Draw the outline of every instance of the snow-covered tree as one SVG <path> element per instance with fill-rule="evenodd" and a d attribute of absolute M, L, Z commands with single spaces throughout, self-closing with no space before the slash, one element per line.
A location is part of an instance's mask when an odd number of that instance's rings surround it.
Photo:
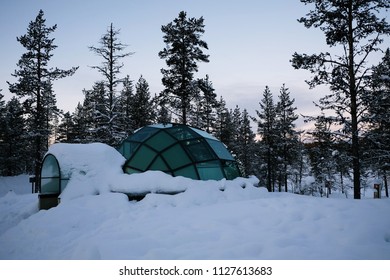
<path fill-rule="evenodd" d="M 367 147 L 365 154 L 365 158 L 368 163 L 373 169 L 378 171 L 383 177 L 385 185 L 386 194 L 388 197 L 387 173 L 390 168 L 390 49 L 387 49 L 381 62 L 375 67 L 374 66 L 371 82 L 371 89 L 366 102 L 368 108 L 367 121 L 369 124 L 369 128 L 365 136 Z"/>
<path fill-rule="evenodd" d="M 75 127 L 75 123 L 74 123 L 72 114 L 69 112 L 65 112 L 67 113 L 63 114 L 62 119 L 58 127 L 58 133 L 56 139 L 57 142 L 64 143 L 72 143 L 76 142 L 76 137 L 74 129 Z"/>
<path fill-rule="evenodd" d="M 82 112 L 86 129 L 84 138 L 86 142 L 100 142 L 108 144 L 112 144 L 113 139 L 110 128 L 110 124 L 109 111 L 107 99 L 107 89 L 104 84 L 104 82 L 96 82 L 91 90 L 82 90 L 85 96 L 82 108 Z"/>
<path fill-rule="evenodd" d="M 320 108 L 333 110 L 337 115 L 339 124 L 344 125 L 346 134 L 350 139 L 353 165 L 354 199 L 361 199 L 360 182 L 361 166 L 360 155 L 361 151 L 359 139 L 360 129 L 359 124 L 365 108 L 362 101 L 366 92 L 369 71 L 368 60 L 371 54 L 379 50 L 380 45 L 383 41 L 383 37 L 390 34 L 390 27 L 385 18 L 378 18 L 382 11 L 390 8 L 390 2 L 386 0 L 346 0 L 342 1 L 328 0 L 300 0 L 306 5 L 311 4 L 315 7 L 304 17 L 298 20 L 308 28 L 319 28 L 325 33 L 326 43 L 329 47 L 341 47 L 333 49 L 336 54 L 332 55 L 328 52 L 310 55 L 294 53 L 292 61 L 293 68 L 309 70 L 314 75 L 308 82 L 311 88 L 322 84 L 330 86 L 331 93 L 320 100 Z"/>
<path fill-rule="evenodd" d="M 216 121 L 216 109 L 218 106 L 217 96 L 215 90 L 211 81 L 210 80 L 208 75 L 203 79 L 199 79 L 198 82 L 199 92 L 195 98 L 195 102 L 194 106 L 196 111 L 193 113 L 193 117 L 194 121 L 190 121 L 192 125 L 211 133 L 215 131 Z"/>
<path fill-rule="evenodd" d="M 245 108 L 241 114 L 241 121 L 238 130 L 237 140 L 238 140 L 236 153 L 237 158 L 242 165 L 244 170 L 244 175 L 248 176 L 255 174 L 255 168 L 254 164 L 256 156 L 255 151 L 255 135 L 251 127 L 251 118 Z"/>
<path fill-rule="evenodd" d="M 88 143 L 89 141 L 89 133 L 90 121 L 88 117 L 88 112 L 81 103 L 78 103 L 77 107 L 76 105 L 75 111 L 72 115 L 73 126 L 74 138 L 73 142 L 76 143 Z"/>
<path fill-rule="evenodd" d="M 187 124 L 188 119 L 188 115 L 191 109 L 191 104 L 198 89 L 197 84 L 194 79 L 194 73 L 198 71 L 198 62 L 209 62 L 208 57 L 203 51 L 203 49 L 208 49 L 207 43 L 200 38 L 204 31 L 204 21 L 203 17 L 198 18 L 187 18 L 187 12 L 181 11 L 178 16 L 171 22 L 166 25 L 163 25 L 161 29 L 164 34 L 163 38 L 166 46 L 163 50 L 159 52 L 159 58 L 165 59 L 168 69 L 160 69 L 163 75 L 162 82 L 165 88 L 161 94 L 162 103 L 168 105 L 173 112 L 177 114 L 182 124 Z"/>
<path fill-rule="evenodd" d="M 325 185 L 327 185 L 334 181 L 335 167 L 336 165 L 334 161 L 333 153 L 334 141 L 335 141 L 331 127 L 332 123 L 331 120 L 323 115 L 322 115 L 315 118 L 314 130 L 310 133 L 312 136 L 312 141 L 313 141 L 310 145 L 309 153 L 311 162 L 311 169 L 312 173 L 316 180 L 316 185 L 318 188 L 318 190 L 310 190 L 313 192 L 319 192 L 321 196 L 325 194 Z"/>
<path fill-rule="evenodd" d="M 68 70 L 64 70 L 49 67 L 49 62 L 53 55 L 52 53 L 57 47 L 54 43 L 54 39 L 50 38 L 50 34 L 56 30 L 57 26 L 47 27 L 45 22 L 44 13 L 41 9 L 35 20 L 30 22 L 26 34 L 16 38 L 17 40 L 27 51 L 17 63 L 18 68 L 12 75 L 19 80 L 14 83 L 8 82 L 10 92 L 23 99 L 23 106 L 25 109 L 26 119 L 29 120 L 29 134 L 34 145 L 34 165 L 36 177 L 40 175 L 40 166 L 43 155 L 47 148 L 50 131 L 48 129 L 47 125 L 50 118 L 50 114 L 55 106 L 55 98 L 52 89 L 52 82 L 57 79 L 63 78 L 74 74 L 77 68 L 72 68 Z"/>
<path fill-rule="evenodd" d="M 32 148 L 28 140 L 27 135 L 23 109 L 21 104 L 16 97 L 12 97 L 10 101 L 6 105 L 1 115 L 0 126 L 0 174 L 4 176 L 14 176 L 32 170 L 33 166 L 32 165 L 34 158 L 30 151 Z M 0 105 L 1 103 L 1 93 L 0 95 Z"/>
<path fill-rule="evenodd" d="M 256 110 L 257 116 L 256 120 L 258 127 L 257 132 L 260 137 L 259 150 L 259 154 L 261 161 L 265 163 L 257 168 L 261 169 L 259 171 L 261 179 L 265 178 L 265 181 L 268 191 L 274 191 L 275 181 L 275 175 L 276 165 L 277 159 L 275 153 L 276 145 L 278 137 L 276 113 L 276 107 L 273 100 L 273 96 L 268 86 L 264 89 L 262 100 L 259 102 L 260 110 Z"/>
<path fill-rule="evenodd" d="M 132 133 L 137 127 L 133 124 L 131 114 L 132 107 L 134 96 L 134 89 L 133 82 L 128 74 L 123 80 L 122 84 L 122 88 L 120 92 L 119 99 L 118 107 L 121 114 L 117 117 L 119 117 L 118 125 L 123 132 L 125 132 L 126 136 Z"/>
<path fill-rule="evenodd" d="M 288 192 L 288 180 L 289 170 L 294 163 L 298 158 L 299 150 L 298 139 L 298 135 L 295 129 L 295 122 L 298 118 L 298 116 L 295 112 L 297 108 L 294 105 L 295 100 L 290 98 L 290 93 L 287 87 L 283 84 L 280 91 L 279 99 L 276 106 L 276 127 L 278 135 L 275 148 L 278 159 L 278 172 L 279 190 L 280 192 L 283 185 L 285 191 Z"/>
<path fill-rule="evenodd" d="M 232 120 L 232 115 L 228 108 L 226 107 L 226 103 L 222 96 L 221 96 L 219 102 L 218 100 L 218 104 L 216 112 L 216 129 L 213 133 L 215 136 L 217 138 L 222 142 L 232 151 L 233 134 L 234 135 L 235 134 L 233 121 Z"/>
<path fill-rule="evenodd" d="M 150 124 L 152 124 L 155 119 L 155 111 L 153 101 L 152 101 L 148 83 L 142 75 L 137 82 L 135 86 L 135 93 L 132 99 L 130 109 L 130 118 L 135 130 L 136 129 Z"/>
<path fill-rule="evenodd" d="M 92 68 L 97 69 L 102 74 L 104 78 L 103 82 L 105 87 L 104 91 L 105 95 L 105 113 L 101 112 L 99 114 L 99 118 L 104 120 L 98 123 L 105 126 L 98 129 L 104 131 L 105 137 L 107 137 L 105 143 L 116 146 L 127 134 L 121 129 L 120 121 L 123 117 L 118 107 L 119 107 L 120 98 L 117 92 L 117 86 L 124 80 L 119 76 L 123 66 L 122 59 L 131 55 L 131 52 L 124 52 L 126 45 L 120 42 L 118 37 L 120 32 L 114 28 L 112 22 L 106 33 L 100 38 L 100 46 L 98 47 L 90 46 L 90 50 L 102 58 L 102 62 L 100 66 L 92 66 Z"/>

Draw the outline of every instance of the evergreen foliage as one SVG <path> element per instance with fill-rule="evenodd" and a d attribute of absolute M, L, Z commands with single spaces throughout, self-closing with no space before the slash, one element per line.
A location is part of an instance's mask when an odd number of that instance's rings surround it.
<path fill-rule="evenodd" d="M 134 128 L 137 129 L 142 127 L 153 123 L 155 119 L 154 103 L 151 98 L 148 82 L 141 76 L 137 82 L 135 86 L 135 93 L 130 104 L 130 119 Z"/>
<path fill-rule="evenodd" d="M 256 120 L 258 127 L 257 132 L 261 138 L 261 142 L 259 148 L 260 159 L 264 164 L 260 168 L 259 172 L 262 174 L 261 179 L 265 178 L 265 183 L 269 192 L 274 191 L 275 183 L 275 173 L 277 161 L 277 157 L 275 153 L 277 137 L 276 107 L 273 100 L 273 96 L 268 86 L 267 85 L 263 93 L 263 96 L 259 104 L 260 106 L 260 110 L 257 110 L 257 116 Z"/>
<path fill-rule="evenodd" d="M 0 175 L 7 176 L 13 176 L 18 175 L 24 172 L 29 172 L 33 168 L 32 164 L 34 160 L 33 156 L 30 151 L 33 148 L 29 142 L 26 136 L 27 135 L 23 109 L 18 99 L 14 96 L 2 109 L 2 96 L 0 93 L 0 108 L 1 112 L 0 127 Z"/>
<path fill-rule="evenodd" d="M 124 65 L 120 60 L 133 54 L 130 52 L 123 52 L 126 47 L 124 44 L 119 41 L 119 30 L 114 29 L 112 22 L 110 27 L 100 40 L 100 46 L 98 47 L 90 46 L 90 50 L 102 58 L 102 62 L 100 66 L 92 66 L 93 69 L 97 69 L 103 76 L 104 80 L 99 85 L 104 85 L 96 93 L 101 95 L 102 102 L 98 110 L 95 114 L 95 135 L 104 143 L 115 146 L 121 142 L 127 136 L 127 132 L 121 127 L 121 121 L 125 117 L 119 107 L 120 101 L 116 88 L 124 80 L 119 77 L 121 69 Z"/>
<path fill-rule="evenodd" d="M 335 1 L 331 0 L 301 0 L 305 5 L 313 3 L 314 7 L 306 16 L 297 20 L 308 28 L 319 28 L 324 32 L 326 39 L 326 44 L 330 47 L 340 46 L 343 51 L 333 56 L 328 52 L 310 55 L 294 53 L 292 61 L 293 68 L 309 70 L 314 76 L 308 82 L 311 88 L 323 84 L 330 86 L 331 93 L 320 100 L 320 108 L 333 110 L 336 114 L 338 123 L 344 125 L 345 134 L 351 139 L 351 146 L 353 165 L 354 199 L 361 199 L 360 187 L 361 165 L 360 155 L 361 151 L 359 139 L 361 119 L 365 109 L 361 104 L 366 92 L 369 68 L 366 63 L 369 55 L 379 50 L 379 46 L 383 41 L 383 36 L 390 35 L 390 26 L 384 18 L 378 18 L 381 10 L 390 8 L 390 2 L 386 0 L 376 0 L 372 1 L 358 0 Z"/>
<path fill-rule="evenodd" d="M 35 20 L 30 22 L 25 35 L 17 37 L 17 41 L 28 51 L 22 55 L 17 64 L 18 69 L 12 74 L 18 81 L 14 83 L 8 82 L 10 92 L 15 94 L 23 100 L 23 106 L 28 126 L 28 134 L 30 141 L 34 143 L 34 171 L 37 177 L 40 172 L 40 164 L 44 153 L 47 149 L 50 133 L 49 123 L 54 114 L 58 112 L 54 93 L 52 89 L 52 81 L 72 75 L 78 70 L 75 67 L 68 70 L 63 70 L 56 68 L 49 68 L 49 62 L 53 55 L 52 51 L 58 47 L 54 43 L 54 39 L 50 38 L 50 34 L 56 30 L 57 26 L 47 27 L 45 23 L 44 12 L 40 10 Z"/>
<path fill-rule="evenodd" d="M 327 43 L 330 47 L 341 46 L 342 54 L 323 53 L 311 55 L 294 53 L 292 63 L 295 68 L 309 70 L 314 76 L 307 82 L 311 87 L 327 84 L 330 88 L 330 93 L 319 100 L 318 106 L 323 110 L 320 116 L 307 117 L 306 122 L 313 122 L 314 130 L 297 131 L 295 124 L 298 118 L 295 105 L 288 88 L 283 84 L 275 102 L 269 86 L 264 89 L 255 118 L 251 117 L 246 109 L 241 110 L 237 105 L 232 109 L 228 108 L 222 95 L 218 99 L 213 84 L 208 75 L 203 78 L 194 78 L 199 62 L 208 62 L 208 56 L 203 52 L 208 46 L 201 38 L 204 31 L 203 18 L 187 18 L 186 12 L 181 12 L 175 20 L 161 28 L 166 46 L 158 55 L 166 61 L 167 69 L 161 69 L 164 91 L 152 98 L 148 83 L 142 74 L 136 83 L 128 75 L 121 79 L 122 60 L 133 53 L 124 52 L 126 46 L 118 40 L 119 31 L 110 26 L 99 42 L 100 46 L 89 48 L 103 60 L 99 66 L 93 66 L 104 78 L 94 83 L 91 88 L 83 90 L 84 100 L 77 105 L 74 112 L 61 113 L 56 104 L 56 97 L 53 90 L 53 81 L 74 74 L 77 68 L 63 70 L 48 67 L 53 50 L 57 47 L 49 36 L 57 27 L 46 27 L 42 10 L 28 28 L 27 34 L 16 39 L 27 51 L 18 62 L 18 68 L 13 75 L 19 81 L 9 84 L 9 90 L 16 95 L 6 103 L 0 89 L 0 176 L 11 176 L 23 173 L 35 173 L 50 141 L 73 143 L 104 142 L 114 147 L 136 129 L 152 123 L 169 123 L 174 120 L 200 128 L 212 134 L 223 142 L 236 159 L 243 175 L 256 175 L 260 180 L 260 186 L 266 186 L 269 191 L 288 191 L 289 185 L 295 193 L 325 196 L 338 188 L 347 195 L 349 186 L 346 179 L 353 173 L 354 198 L 360 198 L 360 178 L 364 179 L 364 173 L 372 172 L 383 179 L 387 197 L 388 191 L 387 181 L 390 161 L 390 48 L 385 51 L 381 62 L 372 68 L 368 66 L 368 56 L 379 48 L 383 36 L 390 33 L 390 28 L 384 19 L 377 18 L 381 9 L 390 7 L 389 1 L 338 1 L 300 0 L 306 4 L 314 4 L 315 8 L 298 21 L 309 27 L 319 27 L 325 34 Z M 309 184 L 301 181 L 304 175 L 313 176 L 315 181 Z M 251 120 L 257 124 L 257 133 L 253 132 Z M 304 143 L 303 136 L 311 136 L 310 140 Z M 332 116 L 324 115 L 330 111 L 334 112 Z M 58 118 L 62 113 L 62 119 L 58 125 Z"/>
<path fill-rule="evenodd" d="M 387 49 L 384 56 L 379 64 L 373 68 L 373 72 L 371 82 L 371 89 L 365 102 L 368 108 L 368 112 L 366 116 L 369 127 L 369 131 L 365 134 L 366 144 L 364 158 L 368 166 L 377 171 L 384 179 L 386 195 L 388 197 L 387 173 L 390 168 L 390 49 Z"/>
<path fill-rule="evenodd" d="M 276 126 L 279 134 L 276 143 L 276 149 L 278 156 L 278 170 L 279 192 L 282 186 L 287 193 L 287 191 L 289 170 L 297 159 L 299 153 L 298 148 L 298 134 L 295 130 L 295 122 L 299 117 L 295 114 L 296 108 L 294 105 L 295 100 L 290 98 L 290 93 L 287 87 L 283 84 L 280 90 L 279 100 L 276 106 Z"/>
<path fill-rule="evenodd" d="M 216 128 L 216 110 L 218 106 L 217 95 L 214 88 L 212 83 L 210 80 L 208 75 L 203 79 L 198 79 L 198 86 L 199 90 L 195 97 L 194 111 L 192 115 L 191 125 L 199 128 L 204 130 L 209 133 L 213 133 Z"/>
<path fill-rule="evenodd" d="M 203 49 L 208 49 L 207 43 L 200 38 L 204 31 L 204 20 L 202 16 L 198 19 L 194 18 L 187 18 L 187 13 L 183 11 L 173 21 L 161 27 L 161 29 L 164 34 L 163 38 L 166 46 L 163 50 L 159 52 L 159 58 L 165 59 L 168 69 L 161 69 L 161 73 L 163 74 L 162 83 L 165 87 L 160 96 L 162 103 L 168 105 L 171 110 L 179 116 L 181 123 L 186 124 L 189 119 L 188 115 L 191 109 L 191 103 L 194 99 L 197 93 L 198 89 L 197 83 L 194 79 L 194 73 L 198 71 L 198 62 L 209 62 L 208 55 L 204 54 Z"/>

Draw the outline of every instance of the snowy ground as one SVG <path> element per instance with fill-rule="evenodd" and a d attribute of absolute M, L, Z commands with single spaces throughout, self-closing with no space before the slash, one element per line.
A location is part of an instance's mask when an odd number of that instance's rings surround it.
<path fill-rule="evenodd" d="M 154 171 L 140 176 L 124 175 L 136 185 L 142 182 L 151 188 L 158 189 L 186 184 L 185 192 L 175 195 L 148 194 L 141 202 L 128 201 L 127 196 L 119 193 L 103 192 L 98 195 L 87 192 L 83 195 L 71 196 L 54 209 L 38 211 L 37 194 L 30 194 L 31 190 L 27 176 L 0 178 L 0 259 L 385 259 L 390 260 L 390 199 L 372 199 L 318 198 L 287 193 L 269 193 L 263 188 L 255 188 L 247 181 L 221 182 L 204 182 L 197 185 L 197 181 L 170 178 Z M 78 180 L 80 184 L 88 181 Z"/>

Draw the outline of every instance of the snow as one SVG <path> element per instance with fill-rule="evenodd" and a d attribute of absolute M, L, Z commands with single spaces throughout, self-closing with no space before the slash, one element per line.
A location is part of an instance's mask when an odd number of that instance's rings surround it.
<path fill-rule="evenodd" d="M 0 178 L 0 259 L 172 259 L 283 259 L 316 260 L 331 259 L 390 259 L 390 199 L 372 199 L 371 195 L 359 201 L 339 196 L 324 198 L 298 195 L 290 193 L 268 193 L 265 188 L 257 186 L 258 181 L 255 177 L 216 181 L 197 181 L 181 177 L 172 177 L 161 172 L 154 171 L 131 175 L 123 174 L 115 163 L 122 161 L 119 157 L 115 160 L 109 158 L 97 165 L 106 172 L 94 172 L 90 167 L 98 163 L 84 158 L 84 172 L 75 172 L 61 196 L 61 202 L 57 207 L 46 210 L 38 210 L 38 194 L 32 194 L 27 176 L 9 177 Z M 148 193 L 142 201 L 130 201 L 124 193 Z M 62 160 L 60 151 L 68 150 L 67 146 L 57 147 L 56 155 Z M 105 147 L 95 145 L 96 152 L 107 151 Z M 176 195 L 158 194 L 158 192 L 180 192 Z M 79 157 L 92 153 L 80 151 Z M 115 154 L 112 150 L 105 155 Z"/>
<path fill-rule="evenodd" d="M 75 144 L 60 143 L 49 146 L 51 147 L 47 153 L 55 156 L 59 162 L 62 173 L 64 177 L 69 178 L 75 173 L 80 173 L 84 174 L 91 173 L 95 174 L 95 173 L 114 170 L 121 170 L 121 166 L 124 164 L 125 160 L 123 156 L 113 148 L 107 145 L 101 143 L 81 144 Z"/>

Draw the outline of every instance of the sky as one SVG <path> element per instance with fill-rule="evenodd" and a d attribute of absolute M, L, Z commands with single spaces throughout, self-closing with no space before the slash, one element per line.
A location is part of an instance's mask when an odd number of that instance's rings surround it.
<path fill-rule="evenodd" d="M 186 11 L 188 17 L 204 17 L 205 29 L 202 39 L 207 42 L 209 49 L 204 52 L 210 55 L 210 63 L 199 63 L 199 71 L 194 77 L 201 78 L 208 74 L 218 96 L 223 96 L 229 108 L 233 108 L 237 105 L 242 109 L 247 109 L 250 115 L 255 116 L 265 87 L 269 86 L 275 98 L 278 96 L 280 87 L 284 84 L 289 88 L 298 113 L 304 115 L 313 114 L 318 111 L 313 104 L 324 94 L 325 88 L 310 90 L 304 79 L 310 79 L 310 72 L 293 69 L 290 62 L 293 53 L 315 53 L 326 50 L 325 38 L 320 30 L 308 29 L 296 21 L 311 9 L 297 0 L 275 0 L 271 1 L 245 0 L 238 1 L 234 0 L 115 0 L 111 1 L 93 0 L 80 1 L 76 0 L 59 1 L 47 0 L 1 0 L 0 9 L 0 40 L 1 44 L 0 61 L 0 88 L 8 101 L 12 95 L 8 91 L 7 81 L 12 83 L 17 80 L 10 75 L 17 69 L 16 64 L 25 50 L 15 38 L 26 34 L 28 24 L 35 19 L 40 9 L 44 10 L 47 27 L 57 24 L 57 29 L 51 36 L 58 47 L 54 50 L 50 66 L 64 69 L 79 66 L 77 72 L 72 76 L 53 82 L 59 108 L 65 111 L 73 112 L 78 102 L 82 102 L 84 98 L 82 90 L 91 88 L 95 82 L 101 80 L 103 76 L 89 66 L 98 65 L 102 62 L 101 58 L 90 51 L 88 46 L 99 46 L 99 40 L 111 24 L 120 31 L 119 40 L 128 46 L 126 51 L 135 53 L 122 61 L 125 65 L 122 69 L 122 76 L 129 75 L 132 80 L 137 81 L 141 75 L 148 81 L 152 95 L 163 90 L 161 68 L 166 68 L 165 61 L 158 57 L 158 52 L 164 48 L 163 35 L 160 27 L 174 20 L 181 11 Z"/>

